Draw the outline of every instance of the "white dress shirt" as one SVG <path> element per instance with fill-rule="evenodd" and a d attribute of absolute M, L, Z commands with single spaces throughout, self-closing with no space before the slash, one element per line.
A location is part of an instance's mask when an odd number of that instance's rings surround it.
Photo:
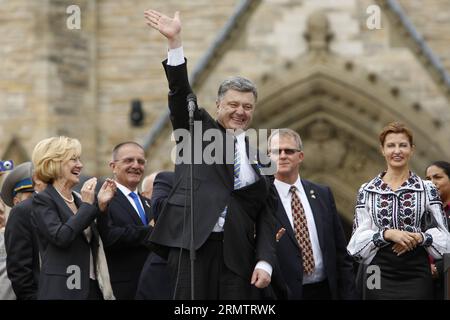
<path fill-rule="evenodd" d="M 303 186 L 300 179 L 299 175 L 294 185 L 297 189 L 296 193 L 299 197 L 304 209 L 312 247 L 315 266 L 314 272 L 308 276 L 305 272 L 303 275 L 303 284 L 307 284 L 319 282 L 325 280 L 325 273 L 322 254 L 319 243 L 318 236 L 313 213 Z M 295 235 L 291 204 L 292 200 L 292 195 L 290 192 L 291 185 L 276 179 L 275 178 L 274 184 L 277 190 L 286 213 Z"/>
<path fill-rule="evenodd" d="M 241 188 L 256 182 L 258 177 L 255 171 L 248 160 L 246 143 L 245 142 L 245 132 L 243 132 L 236 136 L 236 148 L 238 149 L 240 158 L 240 171 L 239 178 L 241 182 Z"/>
<path fill-rule="evenodd" d="M 132 192 L 139 194 L 138 193 L 137 189 L 133 190 L 131 190 L 117 182 L 116 180 L 115 182 L 118 188 L 126 197 L 129 202 L 133 207 L 135 210 L 135 212 L 139 218 L 140 221 L 141 219 L 138 209 L 135 203 L 133 198 L 129 195 Z M 143 208 L 144 208 L 143 204 L 139 196 L 137 198 Z M 144 211 L 145 213 L 145 208 Z"/>

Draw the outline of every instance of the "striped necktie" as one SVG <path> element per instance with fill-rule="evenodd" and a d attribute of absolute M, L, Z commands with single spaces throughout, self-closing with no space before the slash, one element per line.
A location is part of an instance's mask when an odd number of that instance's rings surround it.
<path fill-rule="evenodd" d="M 242 186 L 240 175 L 241 162 L 240 153 L 239 151 L 237 139 L 235 139 L 234 159 L 234 189 L 240 189 Z"/>

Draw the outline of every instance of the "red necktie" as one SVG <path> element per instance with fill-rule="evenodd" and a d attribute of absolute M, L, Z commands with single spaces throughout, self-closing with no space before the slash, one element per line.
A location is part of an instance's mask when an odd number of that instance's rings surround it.
<path fill-rule="evenodd" d="M 292 195 L 291 206 L 295 232 L 295 236 L 299 244 L 301 250 L 302 256 L 304 273 L 308 274 L 312 274 L 314 270 L 315 265 L 309 231 L 308 229 L 307 222 L 303 206 L 299 198 L 296 193 L 297 188 L 295 186 L 291 186 L 290 191 Z"/>

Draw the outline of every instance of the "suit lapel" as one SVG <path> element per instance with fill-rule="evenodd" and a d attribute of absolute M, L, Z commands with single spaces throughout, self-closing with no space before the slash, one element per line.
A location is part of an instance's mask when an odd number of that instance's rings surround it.
<path fill-rule="evenodd" d="M 139 196 L 143 205 L 144 210 L 146 215 L 147 221 L 148 222 L 150 222 L 153 218 L 152 212 L 151 210 L 150 201 L 146 198 L 139 194 Z"/>
<path fill-rule="evenodd" d="M 143 224 L 136 211 L 127 198 L 119 188 L 114 198 L 115 200 L 131 218 L 134 222 L 135 224 L 139 225 L 143 225 Z"/>
<path fill-rule="evenodd" d="M 60 215 L 61 219 L 65 219 L 61 222 L 65 223 L 68 219 L 74 215 L 74 214 L 56 190 L 52 185 L 49 185 L 48 189 L 50 194 L 51 194 L 53 199 L 54 199 L 58 208 L 58 212 L 62 214 L 62 216 Z M 72 192 L 72 195 L 74 199 L 74 202 L 77 208 L 81 207 L 82 201 L 77 195 Z M 83 231 L 82 236 L 82 238 L 87 242 L 88 242 L 84 233 Z"/>
<path fill-rule="evenodd" d="M 229 189 L 233 189 L 234 185 L 233 174 L 234 176 L 234 163 L 233 165 L 234 156 L 234 143 L 230 143 L 228 147 L 227 140 L 227 134 L 226 132 L 219 123 L 215 122 L 218 127 L 222 132 L 223 144 L 223 163 L 226 165 L 214 165 L 214 167 L 217 171 L 225 186 Z M 227 152 L 232 152 L 229 154 L 233 155 L 231 159 L 231 163 L 227 163 Z M 234 141 L 233 139 L 229 142 Z"/>
<path fill-rule="evenodd" d="M 47 189 L 50 195 L 51 195 L 55 202 L 58 208 L 58 212 L 61 214 L 60 217 L 61 219 L 65 219 L 61 222 L 65 223 L 73 214 L 72 210 L 69 208 L 63 199 L 52 185 L 49 185 Z M 73 194 L 75 201 L 77 201 L 77 197 Z"/>
<path fill-rule="evenodd" d="M 245 136 L 246 153 L 248 161 L 255 172 L 259 180 L 260 177 L 261 179 L 261 175 L 259 167 L 259 159 L 257 158 L 258 154 L 256 149 L 252 148 L 252 155 L 254 155 L 256 156 L 252 159 L 251 160 L 249 155 L 250 153 L 250 149 L 249 140 L 247 136 Z"/>
<path fill-rule="evenodd" d="M 279 196 L 277 190 L 278 208 L 276 212 L 276 217 L 281 225 L 285 228 L 286 232 L 286 233 L 294 244 L 295 245 L 299 248 L 298 242 L 296 238 L 295 239 L 295 234 L 290 222 L 288 218 L 282 202 Z"/>
<path fill-rule="evenodd" d="M 323 226 L 324 220 L 323 213 L 323 208 L 320 204 L 320 202 L 317 198 L 318 194 L 313 185 L 308 181 L 301 179 L 301 182 L 303 186 L 311 208 L 314 219 L 315 224 L 321 250 L 324 251 L 324 237 Z"/>

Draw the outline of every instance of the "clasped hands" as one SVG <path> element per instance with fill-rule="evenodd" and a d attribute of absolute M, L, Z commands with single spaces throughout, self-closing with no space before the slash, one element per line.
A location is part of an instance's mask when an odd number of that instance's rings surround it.
<path fill-rule="evenodd" d="M 393 252 L 399 256 L 404 253 L 412 250 L 423 242 L 423 237 L 421 233 L 417 233 L 399 230 L 397 229 L 389 229 L 383 232 L 384 239 L 395 243 L 392 247 Z"/>
<path fill-rule="evenodd" d="M 105 212 L 105 210 L 108 204 L 114 196 L 116 191 L 117 187 L 114 180 L 108 178 L 104 182 L 97 195 L 98 203 L 99 208 L 101 212 Z M 82 201 L 93 205 L 95 198 L 95 190 L 97 183 L 97 178 L 94 177 L 87 180 L 82 186 L 81 191 Z"/>

